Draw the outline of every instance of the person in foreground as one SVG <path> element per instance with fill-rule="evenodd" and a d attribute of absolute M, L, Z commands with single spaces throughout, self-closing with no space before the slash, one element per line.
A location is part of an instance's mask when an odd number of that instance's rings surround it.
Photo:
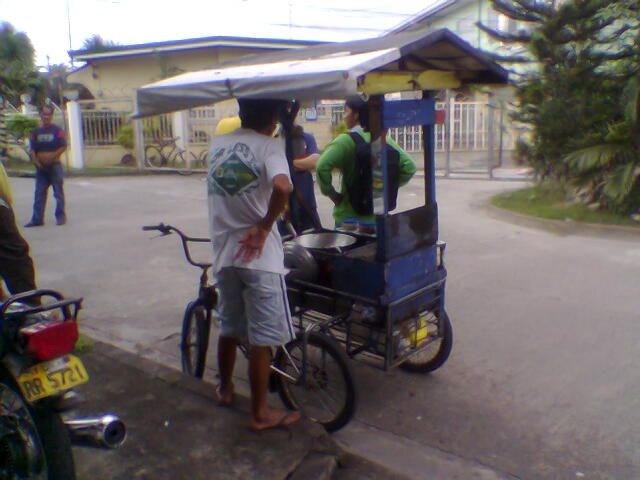
<path fill-rule="evenodd" d="M 215 137 L 211 142 L 207 180 L 210 229 L 214 255 L 213 270 L 217 278 L 220 294 L 218 313 L 221 321 L 218 345 L 218 359 L 220 382 L 216 389 L 220 405 L 230 405 L 233 399 L 234 389 L 232 378 L 239 341 L 249 343 L 249 375 L 251 391 L 251 430 L 258 431 L 292 424 L 300 419 L 300 412 L 289 412 L 271 407 L 266 403 L 273 348 L 293 340 L 295 335 L 287 301 L 284 279 L 284 257 L 281 239 L 274 224 L 283 211 L 292 188 L 286 156 L 282 142 L 271 137 L 276 125 L 279 112 L 285 105 L 283 101 L 254 99 L 238 99 L 242 127 L 226 135 Z"/>
<path fill-rule="evenodd" d="M 36 289 L 35 271 L 32 259 L 29 253 L 29 246 L 18 230 L 13 210 L 13 197 L 6 171 L 0 162 L 0 303 L 4 297 L 2 285 L 3 280 L 10 294 L 16 294 Z"/>
<path fill-rule="evenodd" d="M 53 187 L 53 194 L 56 199 L 56 205 L 55 216 L 57 225 L 64 225 L 67 220 L 65 209 L 65 199 L 63 187 L 63 177 L 64 173 L 60 158 L 67 147 L 64 130 L 52 122 L 54 111 L 52 105 L 44 105 L 40 111 L 41 125 L 31 133 L 30 142 L 31 157 L 36 167 L 35 191 L 32 218 L 24 227 L 35 227 L 44 225 L 44 216 L 49 186 Z"/>

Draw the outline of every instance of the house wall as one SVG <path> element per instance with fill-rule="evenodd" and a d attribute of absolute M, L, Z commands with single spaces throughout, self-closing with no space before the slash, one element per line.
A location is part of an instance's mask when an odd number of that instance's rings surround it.
<path fill-rule="evenodd" d="M 434 29 L 447 28 L 464 39 L 476 48 L 487 49 L 494 47 L 495 43 L 487 34 L 481 31 L 476 27 L 475 23 L 479 21 L 487 25 L 497 25 L 498 14 L 491 6 L 491 2 L 487 0 L 479 0 L 465 1 L 463 0 L 450 7 L 439 12 L 435 15 L 417 24 L 421 26 L 428 25 Z"/>
<path fill-rule="evenodd" d="M 492 8 L 491 0 L 458 0 L 455 4 L 426 19 L 425 19 L 408 28 L 412 29 L 427 25 L 434 29 L 447 28 L 469 42 L 474 48 L 502 55 L 524 54 L 524 50 L 520 46 L 503 44 L 478 28 L 475 23 L 481 23 L 491 28 L 511 33 L 515 33 L 520 29 L 528 28 L 529 24 L 525 22 L 517 22 L 501 14 Z M 513 64 L 506 66 L 518 72 L 522 72 L 531 67 L 526 64 Z"/>
<path fill-rule="evenodd" d="M 152 55 L 144 55 L 91 60 L 90 64 L 70 74 L 67 79 L 69 83 L 81 83 L 89 89 L 96 99 L 112 99 L 122 97 L 133 98 L 136 89 L 146 84 L 184 72 L 201 70 L 214 67 L 221 62 L 231 60 L 240 56 L 274 50 L 274 49 L 240 48 L 229 48 L 211 47 L 213 48 Z"/>
<path fill-rule="evenodd" d="M 72 83 L 80 83 L 87 87 L 95 97 L 95 101 L 82 101 L 82 108 L 86 118 L 104 111 L 117 112 L 124 118 L 133 111 L 133 101 L 136 89 L 146 84 L 184 72 L 213 68 L 220 63 L 232 60 L 241 56 L 270 52 L 277 49 L 233 47 L 213 47 L 204 49 L 188 50 L 178 52 L 100 59 L 95 59 L 85 66 L 68 75 L 67 82 Z M 84 145 L 85 164 L 90 167 L 98 167 L 119 164 L 122 157 L 128 151 L 117 145 L 92 145 Z M 237 104 L 234 99 L 215 104 L 215 115 L 217 119 L 237 115 Z M 310 122 L 310 126 L 304 128 L 315 133 L 322 145 L 327 143 L 331 136 L 331 126 L 316 122 Z M 215 129 L 215 123 L 196 127 L 211 135 Z M 204 145 L 198 145 L 197 150 L 207 147 Z"/>

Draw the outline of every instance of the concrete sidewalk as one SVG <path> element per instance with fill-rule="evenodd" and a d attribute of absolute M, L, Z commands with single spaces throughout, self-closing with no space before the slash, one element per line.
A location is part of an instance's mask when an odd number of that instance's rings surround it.
<path fill-rule="evenodd" d="M 126 422 L 128 430 L 127 442 L 120 449 L 108 451 L 83 447 L 73 448 L 79 479 L 191 479 L 398 479 L 403 477 L 345 451 L 318 425 L 305 420 L 289 429 L 276 429 L 256 434 L 248 429 L 249 399 L 238 396 L 233 409 L 216 406 L 212 385 L 184 375 L 179 372 L 103 343 L 96 342 L 90 351 L 80 354 L 91 377 L 90 382 L 79 389 L 87 400 L 75 413 L 81 415 L 116 413 Z"/>

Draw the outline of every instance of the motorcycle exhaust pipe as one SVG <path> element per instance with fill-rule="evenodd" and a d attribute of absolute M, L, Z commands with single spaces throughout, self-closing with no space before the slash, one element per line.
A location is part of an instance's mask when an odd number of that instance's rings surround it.
<path fill-rule="evenodd" d="M 122 445 L 126 438 L 126 427 L 123 421 L 115 415 L 108 414 L 97 418 L 84 418 L 68 419 L 64 421 L 71 439 L 72 444 L 78 446 L 90 446 L 114 449 Z"/>

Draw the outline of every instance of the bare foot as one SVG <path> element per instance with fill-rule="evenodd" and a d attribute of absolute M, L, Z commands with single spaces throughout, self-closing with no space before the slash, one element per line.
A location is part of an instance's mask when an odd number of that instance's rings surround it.
<path fill-rule="evenodd" d="M 217 385 L 215 390 L 218 401 L 218 405 L 227 407 L 231 405 L 234 397 L 234 388 L 232 383 L 228 389 L 223 389 L 221 385 Z"/>
<path fill-rule="evenodd" d="M 250 425 L 251 430 L 257 432 L 269 429 L 278 428 L 285 428 L 290 426 L 297 422 L 301 419 L 301 414 L 297 411 L 288 412 L 283 410 L 269 408 L 264 416 L 260 419 L 252 418 Z"/>

